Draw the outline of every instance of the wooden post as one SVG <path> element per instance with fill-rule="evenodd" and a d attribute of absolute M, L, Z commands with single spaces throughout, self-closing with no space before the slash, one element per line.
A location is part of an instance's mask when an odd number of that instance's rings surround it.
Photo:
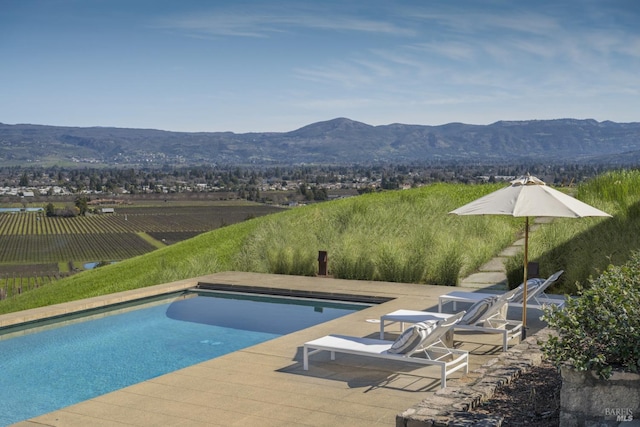
<path fill-rule="evenodd" d="M 526 216 L 525 225 L 524 260 L 524 275 L 523 296 L 522 319 L 522 331 L 521 340 L 526 339 L 526 335 L 527 330 L 526 323 L 527 307 L 528 273 L 528 242 L 529 224 L 529 220 Z"/>
<path fill-rule="evenodd" d="M 327 276 L 328 274 L 328 256 L 327 251 L 319 251 L 318 256 L 318 275 L 321 276 Z"/>

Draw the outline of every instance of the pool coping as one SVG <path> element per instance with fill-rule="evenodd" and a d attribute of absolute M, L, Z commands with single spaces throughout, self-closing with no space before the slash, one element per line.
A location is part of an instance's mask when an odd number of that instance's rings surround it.
<path fill-rule="evenodd" d="M 198 283 L 192 279 L 180 281 L 127 291 L 57 304 L 11 313 L 0 315 L 0 331 L 5 328 L 19 324 L 25 324 L 39 321 L 45 319 L 58 317 L 85 311 L 107 307 L 116 305 L 178 292 L 187 290 L 193 287 Z"/>
<path fill-rule="evenodd" d="M 264 287 L 248 285 L 216 283 L 216 282 L 199 281 L 197 285 L 193 289 L 208 291 L 226 291 L 242 293 L 251 293 L 274 296 L 281 296 L 305 298 L 312 298 L 325 300 L 372 304 L 381 304 L 389 301 L 394 298 L 389 297 L 355 294 L 327 292 L 312 290 L 287 289 L 270 287 Z"/>

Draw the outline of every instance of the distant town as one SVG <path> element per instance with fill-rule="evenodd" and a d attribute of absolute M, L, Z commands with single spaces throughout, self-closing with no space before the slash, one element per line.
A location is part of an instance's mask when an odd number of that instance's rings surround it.
<path fill-rule="evenodd" d="M 14 167 L 0 168 L 0 203 L 26 202 L 59 197 L 66 198 L 84 196 L 90 200 L 129 195 L 163 195 L 187 193 L 219 193 L 229 197 L 269 203 L 289 203 L 293 201 L 318 201 L 375 191 L 403 189 L 439 182 L 475 183 L 493 181 L 508 181 L 521 174 L 530 173 L 539 177 L 549 184 L 559 186 L 573 185 L 606 169 L 605 165 L 521 165 L 511 166 L 465 165 L 379 165 L 373 166 L 361 165 L 346 166 L 308 165 L 266 168 L 252 168 L 233 166 L 227 168 L 202 166 L 196 167 L 150 169 L 86 168 L 62 168 Z"/>

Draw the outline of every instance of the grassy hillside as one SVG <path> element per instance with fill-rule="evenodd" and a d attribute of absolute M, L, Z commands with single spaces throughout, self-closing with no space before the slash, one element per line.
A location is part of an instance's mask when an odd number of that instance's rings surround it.
<path fill-rule="evenodd" d="M 0 302 L 0 313 L 8 312 L 147 286 L 228 270 L 309 275 L 316 274 L 318 250 L 329 252 L 329 270 L 333 277 L 453 285 L 462 277 L 468 275 L 515 240 L 524 227 L 524 219 L 499 216 L 460 217 L 447 214 L 453 209 L 505 185 L 501 184 L 481 185 L 438 184 L 417 189 L 372 194 L 303 207 L 225 227 L 127 261 L 78 274 L 53 284 L 25 293 L 17 298 Z M 575 280 L 583 281 L 613 260 L 624 261 L 639 246 L 640 209 L 633 188 L 640 188 L 640 173 L 614 172 L 602 176 L 580 187 L 576 193 L 579 198 L 614 215 L 614 219 L 559 220 L 531 234 L 531 259 L 540 262 L 541 274 L 547 275 L 560 268 L 567 271 L 564 282 L 571 288 Z"/>
<path fill-rule="evenodd" d="M 544 226 L 531 235 L 530 256 L 539 263 L 546 276 L 560 269 L 566 270 L 561 281 L 554 291 L 560 293 L 575 293 L 577 289 L 576 283 L 586 284 L 588 276 L 598 276 L 609 264 L 621 265 L 630 259 L 632 253 L 640 249 L 640 171 L 614 171 L 603 174 L 579 186 L 575 195 L 579 199 L 614 216 L 609 219 L 593 218 L 571 219 L 557 219 L 551 224 Z"/>
<path fill-rule="evenodd" d="M 520 227 L 520 221 L 510 218 L 475 217 L 465 220 L 447 213 L 458 206 L 496 189 L 501 186 L 470 186 L 439 184 L 412 190 L 378 193 L 326 204 L 320 204 L 275 216 L 248 235 L 234 266 L 239 270 L 309 275 L 316 272 L 318 250 L 328 250 L 330 272 L 336 277 L 343 278 L 455 285 L 460 274 L 468 274 L 514 239 Z"/>

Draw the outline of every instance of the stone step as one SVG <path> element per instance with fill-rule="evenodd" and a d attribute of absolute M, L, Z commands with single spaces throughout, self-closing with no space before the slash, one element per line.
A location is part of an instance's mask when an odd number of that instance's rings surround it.
<path fill-rule="evenodd" d="M 506 257 L 496 257 L 491 260 L 479 268 L 479 272 L 506 272 L 505 266 L 504 264 L 508 258 Z"/>
<path fill-rule="evenodd" d="M 508 258 L 516 255 L 524 250 L 524 239 L 522 239 L 522 245 L 518 244 L 520 242 L 518 241 L 504 249 L 501 253 L 500 251 L 499 257 L 506 257 Z"/>
<path fill-rule="evenodd" d="M 506 275 L 502 272 L 477 272 L 461 280 L 458 287 L 481 289 L 506 289 L 507 287 Z"/>

